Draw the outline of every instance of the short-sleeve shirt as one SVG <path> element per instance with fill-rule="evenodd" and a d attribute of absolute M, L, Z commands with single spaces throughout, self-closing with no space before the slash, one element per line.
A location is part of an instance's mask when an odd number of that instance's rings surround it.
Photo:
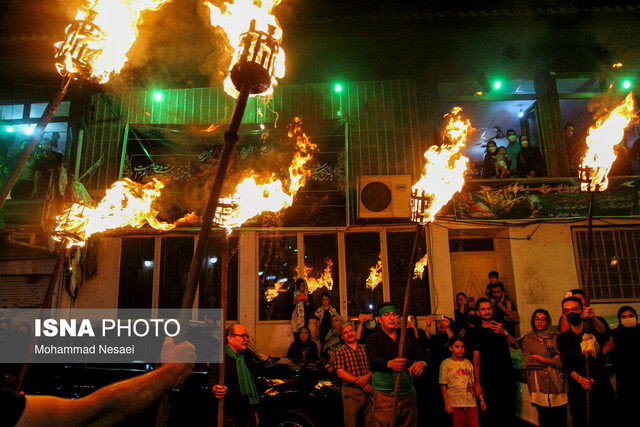
<path fill-rule="evenodd" d="M 12 426 L 16 424 L 22 415 L 26 404 L 25 396 L 5 388 L 0 388 L 0 414 L 2 414 L 2 423 L 7 422 L 7 425 Z"/>
<path fill-rule="evenodd" d="M 356 351 L 347 344 L 345 344 L 337 350 L 334 356 L 334 366 L 336 370 L 343 369 L 350 374 L 359 377 L 368 374 L 370 370 L 369 360 L 366 353 L 364 345 L 358 343 Z"/>
<path fill-rule="evenodd" d="M 473 380 L 474 376 L 472 363 L 466 359 L 460 362 L 455 361 L 448 357 L 440 364 L 439 383 L 447 386 L 447 395 L 449 402 L 452 407 L 476 407 L 476 401 L 473 392 Z"/>

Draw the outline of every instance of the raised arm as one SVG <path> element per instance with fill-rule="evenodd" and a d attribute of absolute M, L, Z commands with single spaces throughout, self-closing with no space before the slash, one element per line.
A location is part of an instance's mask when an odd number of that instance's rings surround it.
<path fill-rule="evenodd" d="M 152 372 L 106 386 L 83 398 L 71 400 L 49 396 L 38 396 L 30 395 L 26 396 L 26 405 L 24 411 L 16 426 L 57 426 L 116 425 L 141 412 L 155 402 L 170 389 L 180 384 L 190 375 L 193 368 L 193 363 L 180 364 L 176 363 L 163 364 L 159 369 Z M 169 337 L 162 348 L 163 360 L 175 360 L 179 357 L 164 357 L 164 356 L 181 354 L 195 362 L 195 349 L 192 344 L 185 342 L 175 345 Z M 185 360 L 184 356 L 178 359 Z"/>

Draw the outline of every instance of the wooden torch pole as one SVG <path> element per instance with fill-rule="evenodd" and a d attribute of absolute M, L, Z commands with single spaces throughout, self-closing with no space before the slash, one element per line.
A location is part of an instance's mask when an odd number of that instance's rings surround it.
<path fill-rule="evenodd" d="M 410 260 L 408 277 L 406 286 L 403 309 L 401 324 L 401 330 L 399 344 L 398 357 L 403 357 L 405 345 L 406 337 L 407 323 L 408 309 L 410 298 L 410 293 L 416 259 L 418 245 L 422 227 L 422 224 L 417 224 L 412 252 Z M 401 373 L 397 373 L 394 391 L 394 396 L 392 422 L 392 426 L 396 426 L 396 420 L 398 412 L 397 407 L 398 398 L 401 380 Z"/>
<path fill-rule="evenodd" d="M 186 337 L 188 317 L 187 310 L 192 307 L 203 262 L 206 251 L 214 215 L 216 211 L 230 161 L 238 138 L 238 132 L 251 90 L 252 82 L 247 78 L 243 82 L 230 123 L 225 133 L 223 149 L 215 178 L 203 218 L 196 246 L 190 267 L 189 273 L 181 305 L 182 311 L 180 322 L 183 326 L 180 333 L 176 338 L 175 342 L 182 342 Z M 156 420 L 156 426 L 167 426 L 171 402 L 170 392 L 163 397 L 160 403 Z"/>

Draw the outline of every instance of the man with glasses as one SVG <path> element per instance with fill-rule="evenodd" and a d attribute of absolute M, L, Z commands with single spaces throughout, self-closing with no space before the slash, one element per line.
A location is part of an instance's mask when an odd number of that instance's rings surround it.
<path fill-rule="evenodd" d="M 217 399 L 224 399 L 224 426 L 231 427 L 257 426 L 258 422 L 257 408 L 259 397 L 252 375 L 245 361 L 243 353 L 247 348 L 249 336 L 244 326 L 238 324 L 227 327 L 226 332 L 225 361 L 225 386 L 218 385 L 217 368 L 211 372 L 210 384 L 213 384 L 212 390 Z"/>
<path fill-rule="evenodd" d="M 378 309 L 378 316 L 382 328 L 368 337 L 365 348 L 369 358 L 372 374 L 374 426 L 378 427 L 387 426 L 417 426 L 417 400 L 416 393 L 413 383 L 413 378 L 421 375 L 426 365 L 426 356 L 413 339 L 406 339 L 403 357 L 398 357 L 399 349 L 400 333 L 398 329 L 400 321 L 396 307 L 391 302 L 385 302 Z M 396 379 L 399 374 L 401 380 L 398 398 L 398 407 L 396 423 L 393 422 L 393 404 Z"/>
<path fill-rule="evenodd" d="M 616 425 L 614 419 L 615 411 L 611 410 L 614 404 L 614 392 L 605 365 L 605 358 L 601 350 L 604 346 L 607 340 L 606 336 L 593 327 L 589 329 L 589 334 L 585 333 L 584 322 L 594 316 L 593 309 L 584 308 L 582 300 L 576 297 L 567 297 L 562 302 L 562 308 L 563 316 L 570 325 L 570 329 L 558 335 L 557 344 L 563 368 L 569 378 L 569 391 L 568 395 L 573 425 L 578 426 L 586 425 L 586 391 L 590 390 L 591 394 L 590 413 L 592 426 Z M 589 357 L 590 369 L 589 378 L 586 373 L 586 357 Z"/>

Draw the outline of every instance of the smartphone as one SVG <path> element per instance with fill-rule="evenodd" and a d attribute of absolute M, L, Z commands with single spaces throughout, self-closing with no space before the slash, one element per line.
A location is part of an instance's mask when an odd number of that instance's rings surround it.
<path fill-rule="evenodd" d="M 433 317 L 434 315 L 434 320 L 437 321 L 442 321 L 444 319 L 444 315 L 442 314 L 434 314 Z"/>

